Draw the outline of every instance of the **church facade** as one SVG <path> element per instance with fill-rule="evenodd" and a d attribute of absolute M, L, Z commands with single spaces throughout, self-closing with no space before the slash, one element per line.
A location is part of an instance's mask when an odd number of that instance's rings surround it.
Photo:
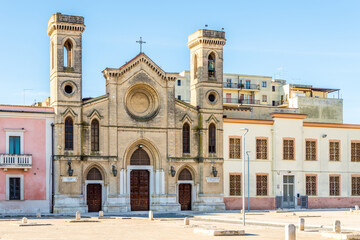
<path fill-rule="evenodd" d="M 93 212 L 102 210 L 108 212 L 144 211 L 148 210 L 163 211 L 196 210 L 204 211 L 225 209 L 223 194 L 223 91 L 222 76 L 223 47 L 226 42 L 224 31 L 199 30 L 189 36 L 188 46 L 190 50 L 191 68 L 191 103 L 186 103 L 175 98 L 175 85 L 178 74 L 165 72 L 145 54 L 141 53 L 119 68 L 107 68 L 103 71 L 106 87 L 106 94 L 95 98 L 82 99 L 82 34 L 85 29 L 84 18 L 56 13 L 50 17 L 47 31 L 50 38 L 51 57 L 50 62 L 50 104 L 54 109 L 55 116 L 54 123 L 54 191 L 53 209 L 56 214 L 76 211 Z"/>

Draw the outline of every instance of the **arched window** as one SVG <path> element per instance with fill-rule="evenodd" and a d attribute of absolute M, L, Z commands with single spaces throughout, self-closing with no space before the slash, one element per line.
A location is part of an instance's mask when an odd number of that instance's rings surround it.
<path fill-rule="evenodd" d="M 150 159 L 147 153 L 144 149 L 140 148 L 138 148 L 132 155 L 130 161 L 130 165 L 150 165 Z"/>
<path fill-rule="evenodd" d="M 183 153 L 190 153 L 190 127 L 188 123 L 185 123 L 183 126 L 183 131 L 182 135 L 183 139 Z"/>
<path fill-rule="evenodd" d="M 95 167 L 94 167 L 88 172 L 87 176 L 87 180 L 102 180 L 102 176 L 99 170 Z"/>
<path fill-rule="evenodd" d="M 213 53 L 211 53 L 208 58 L 208 76 L 211 77 L 215 77 L 215 54 Z"/>
<path fill-rule="evenodd" d="M 91 123 L 91 151 L 99 151 L 99 124 L 98 120 L 94 119 Z"/>
<path fill-rule="evenodd" d="M 73 121 L 71 117 L 67 117 L 65 120 L 65 150 L 73 150 Z"/>
<path fill-rule="evenodd" d="M 192 175 L 190 171 L 188 169 L 184 168 L 180 173 L 178 179 L 179 180 L 192 180 Z"/>
<path fill-rule="evenodd" d="M 213 124 L 210 124 L 209 129 L 209 153 L 216 153 L 216 129 L 215 124 L 211 123 Z"/>
<path fill-rule="evenodd" d="M 194 70 L 193 74 L 193 78 L 196 79 L 197 77 L 198 66 L 197 65 L 197 56 L 198 55 L 194 54 L 194 67 L 193 72 Z"/>
<path fill-rule="evenodd" d="M 64 45 L 64 67 L 72 67 L 72 44 L 70 40 L 67 40 Z"/>

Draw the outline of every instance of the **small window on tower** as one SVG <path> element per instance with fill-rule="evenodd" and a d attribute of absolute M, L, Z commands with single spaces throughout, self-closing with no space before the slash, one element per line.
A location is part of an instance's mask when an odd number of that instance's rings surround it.
<path fill-rule="evenodd" d="M 212 78 L 215 77 L 215 57 L 214 53 L 211 53 L 208 58 L 208 77 Z"/>
<path fill-rule="evenodd" d="M 181 80 L 179 78 L 177 81 L 177 85 L 180 86 L 181 86 Z"/>
<path fill-rule="evenodd" d="M 67 40 L 64 45 L 64 67 L 72 67 L 72 44 L 70 40 Z"/>
<path fill-rule="evenodd" d="M 177 96 L 178 100 L 181 100 L 181 95 L 179 95 Z"/>

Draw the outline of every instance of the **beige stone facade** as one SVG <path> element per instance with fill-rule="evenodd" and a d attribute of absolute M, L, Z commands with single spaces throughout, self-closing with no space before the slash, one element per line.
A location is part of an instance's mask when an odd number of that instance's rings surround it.
<path fill-rule="evenodd" d="M 48 27 L 51 44 L 50 76 L 51 94 L 51 105 L 55 111 L 55 152 L 54 157 L 55 179 L 54 212 L 59 213 L 80 211 L 84 212 L 93 211 L 92 204 L 100 199 L 100 209 L 106 212 L 120 212 L 134 210 L 135 197 L 141 195 L 139 199 L 149 205 L 145 210 L 164 211 L 178 211 L 183 208 L 182 201 L 189 196 L 183 196 L 184 191 L 190 194 L 190 203 L 188 207 L 192 210 L 224 210 L 223 193 L 223 153 L 222 50 L 225 43 L 225 33 L 221 31 L 200 30 L 189 36 L 189 46 L 191 54 L 191 104 L 175 99 L 175 86 L 178 74 L 165 72 L 143 53 L 139 54 L 120 68 L 106 68 L 103 72 L 106 83 L 106 94 L 96 98 L 82 99 L 82 33 L 85 28 L 83 17 L 64 15 L 58 13 L 51 16 Z M 184 151 L 184 124 L 189 125 L 189 152 Z M 135 184 L 136 178 L 135 172 L 147 171 L 140 185 Z M 94 120 L 99 123 L 98 132 L 92 128 Z M 65 120 L 71 122 L 71 128 L 65 129 Z M 139 164 L 135 164 L 135 156 L 142 156 Z M 215 135 L 209 136 L 209 127 L 215 130 Z M 179 176 L 185 168 L 190 175 Z M 148 198 L 143 200 L 144 196 L 142 191 L 146 191 Z M 149 160 L 148 164 L 144 164 L 143 159 Z M 188 189 L 183 191 L 185 184 Z"/>

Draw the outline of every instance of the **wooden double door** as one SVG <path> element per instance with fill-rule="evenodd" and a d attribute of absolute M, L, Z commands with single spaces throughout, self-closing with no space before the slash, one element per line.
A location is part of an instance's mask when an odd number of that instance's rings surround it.
<path fill-rule="evenodd" d="M 132 170 L 130 174 L 130 197 L 131 211 L 148 211 L 149 209 L 149 202 L 150 202 L 149 198 L 150 194 L 149 193 L 149 175 L 150 175 L 148 170 Z"/>
<path fill-rule="evenodd" d="M 87 184 L 87 198 L 88 212 L 96 212 L 101 211 L 102 205 L 102 188 L 101 184 Z"/>
<path fill-rule="evenodd" d="M 181 210 L 191 210 L 192 201 L 191 200 L 192 196 L 191 192 L 192 188 L 192 185 L 190 184 L 179 184 L 179 203 L 181 206 Z"/>

